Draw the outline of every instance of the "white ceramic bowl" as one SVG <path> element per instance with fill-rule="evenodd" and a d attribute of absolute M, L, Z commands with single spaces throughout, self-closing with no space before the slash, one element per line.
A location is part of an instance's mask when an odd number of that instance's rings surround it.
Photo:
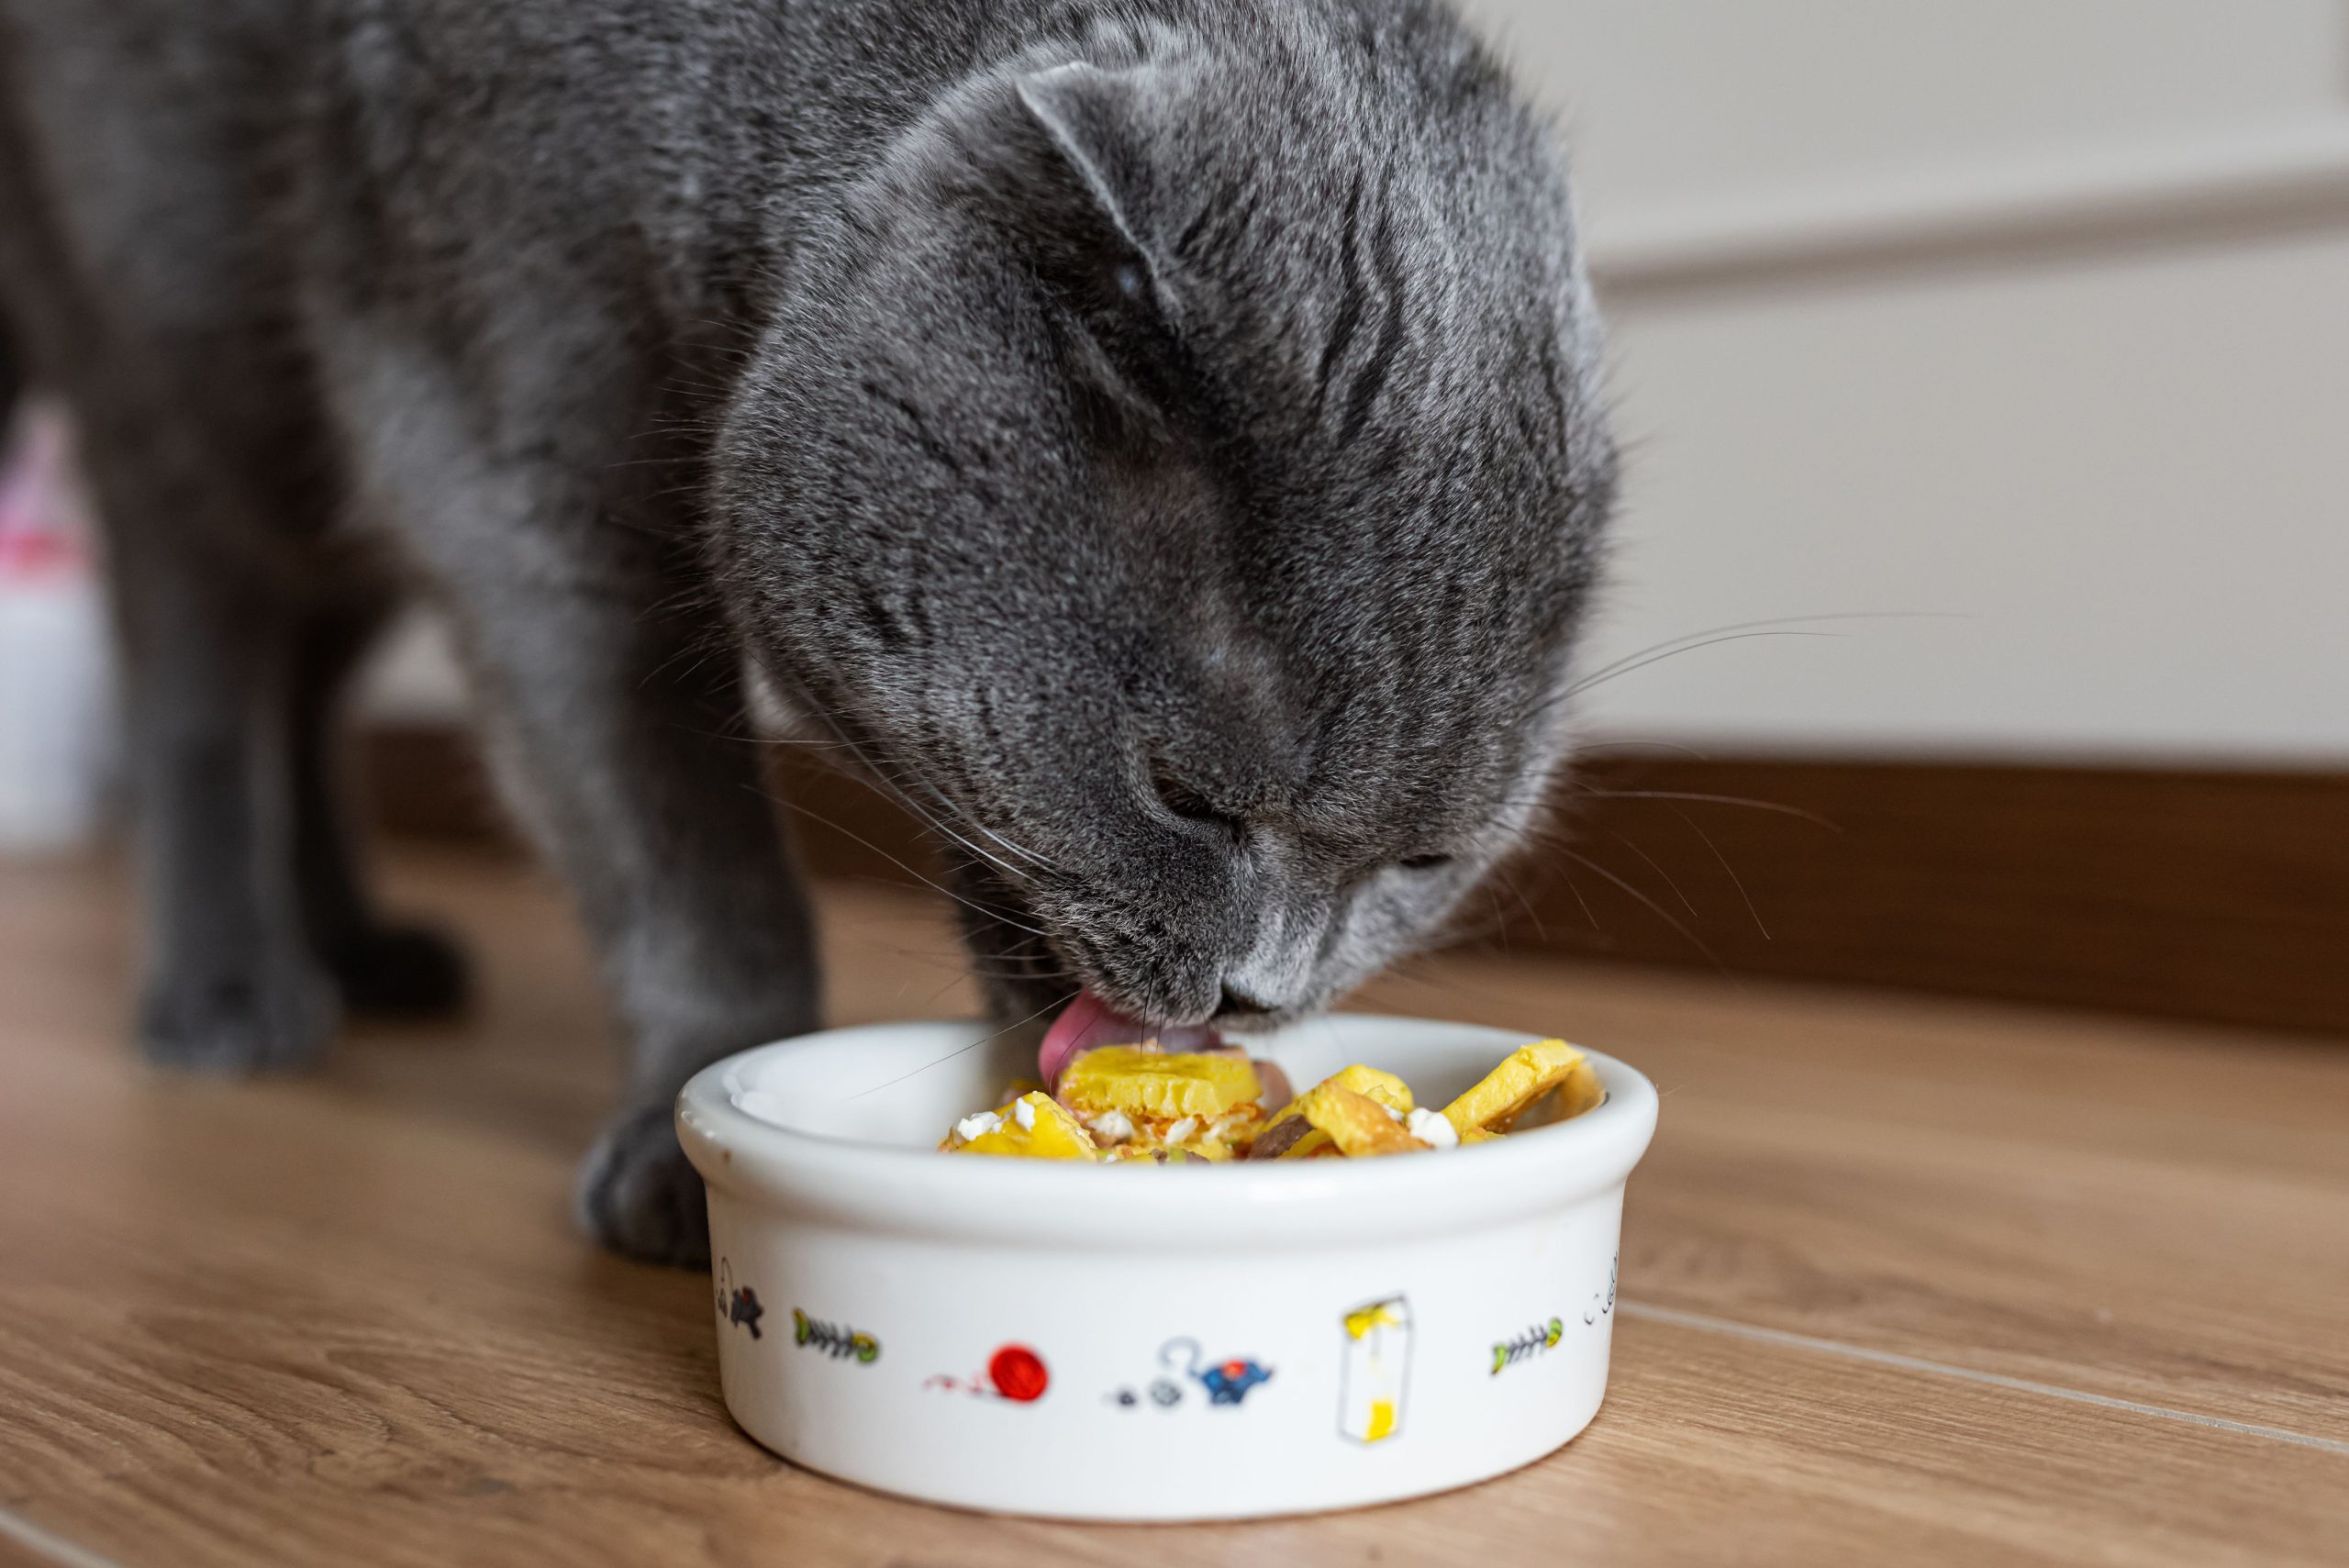
<path fill-rule="evenodd" d="M 708 1189 L 722 1392 L 737 1421 L 760 1442 L 804 1466 L 885 1492 L 980 1510 L 1074 1518 L 1147 1520 L 1231 1518 L 1352 1507 L 1449 1489 L 1528 1464 L 1575 1437 L 1598 1410 L 1606 1385 L 1623 1188 L 1657 1121 L 1654 1087 L 1628 1065 L 1592 1052 L 1608 1100 L 1575 1120 L 1479 1147 L 1381 1160 L 1125 1169 L 941 1156 L 933 1146 L 955 1118 L 985 1106 L 1033 1059 L 974 1023 L 839 1029 L 759 1048 L 706 1069 L 680 1095 L 676 1126 Z M 1426 1102 L 1442 1104 L 1539 1031 L 1511 1033 L 1422 1020 L 1343 1016 L 1308 1023 L 1256 1044 L 1302 1087 L 1357 1060 L 1400 1073 Z"/>

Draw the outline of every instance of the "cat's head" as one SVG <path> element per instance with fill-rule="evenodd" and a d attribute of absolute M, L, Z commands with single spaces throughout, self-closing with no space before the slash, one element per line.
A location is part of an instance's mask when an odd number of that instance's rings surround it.
<path fill-rule="evenodd" d="M 724 581 L 737 625 L 773 673 L 925 816 L 956 872 L 978 968 L 1012 1018 L 1087 988 L 1133 1018 L 1249 1026 L 1309 1013 L 1433 935 L 1535 813 L 1560 752 L 1557 699 L 1597 567 L 1615 474 L 1597 380 L 1599 337 L 1552 138 L 1456 22 L 1432 6 L 1398 1 L 1344 8 L 1259 7 L 1229 37 L 1137 31 L 1032 54 L 964 83 L 841 198 L 838 224 L 805 248 L 726 426 L 714 469 Z"/>

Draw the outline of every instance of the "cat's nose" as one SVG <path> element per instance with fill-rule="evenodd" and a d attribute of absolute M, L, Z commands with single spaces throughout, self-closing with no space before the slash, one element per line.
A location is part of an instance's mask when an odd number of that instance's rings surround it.
<path fill-rule="evenodd" d="M 1276 1010 L 1273 1005 L 1263 1002 L 1236 991 L 1228 984 L 1221 987 L 1217 1016 L 1226 1018 L 1261 1016 Z"/>

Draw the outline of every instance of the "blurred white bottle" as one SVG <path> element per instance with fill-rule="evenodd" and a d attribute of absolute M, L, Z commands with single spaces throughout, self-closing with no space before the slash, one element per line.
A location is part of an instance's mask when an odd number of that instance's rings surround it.
<path fill-rule="evenodd" d="M 56 409 L 37 403 L 23 406 L 14 432 L 0 431 L 0 852 L 49 851 L 82 847 L 102 828 L 112 795 L 117 754 L 113 653 L 87 517 L 72 469 L 67 424 Z"/>

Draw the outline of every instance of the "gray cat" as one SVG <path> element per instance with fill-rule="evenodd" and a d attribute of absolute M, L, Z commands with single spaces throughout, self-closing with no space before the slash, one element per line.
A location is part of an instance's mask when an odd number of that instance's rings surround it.
<path fill-rule="evenodd" d="M 338 689 L 408 584 L 425 585 L 461 628 L 518 804 L 574 889 L 633 1046 L 625 1103 L 581 1174 L 584 1223 L 624 1253 L 685 1262 L 706 1249 L 701 1192 L 669 1129 L 671 1097 L 699 1065 L 819 1019 L 809 914 L 743 739 L 746 671 L 758 672 L 938 828 L 996 1008 L 1010 1022 L 1071 999 L 1149 1023 L 1264 1026 L 1310 1012 L 1431 935 L 1535 811 L 1561 751 L 1556 706 L 1615 484 L 1596 372 L 1600 342 L 1555 150 L 1484 48 L 1431 0 L 0 0 L 0 353 L 76 410 L 106 517 L 128 667 L 151 934 L 142 1034 L 158 1062 L 234 1071 L 309 1062 L 343 1009 L 451 1006 L 464 975 L 445 942 L 383 921 L 354 875 L 327 761 Z"/>

